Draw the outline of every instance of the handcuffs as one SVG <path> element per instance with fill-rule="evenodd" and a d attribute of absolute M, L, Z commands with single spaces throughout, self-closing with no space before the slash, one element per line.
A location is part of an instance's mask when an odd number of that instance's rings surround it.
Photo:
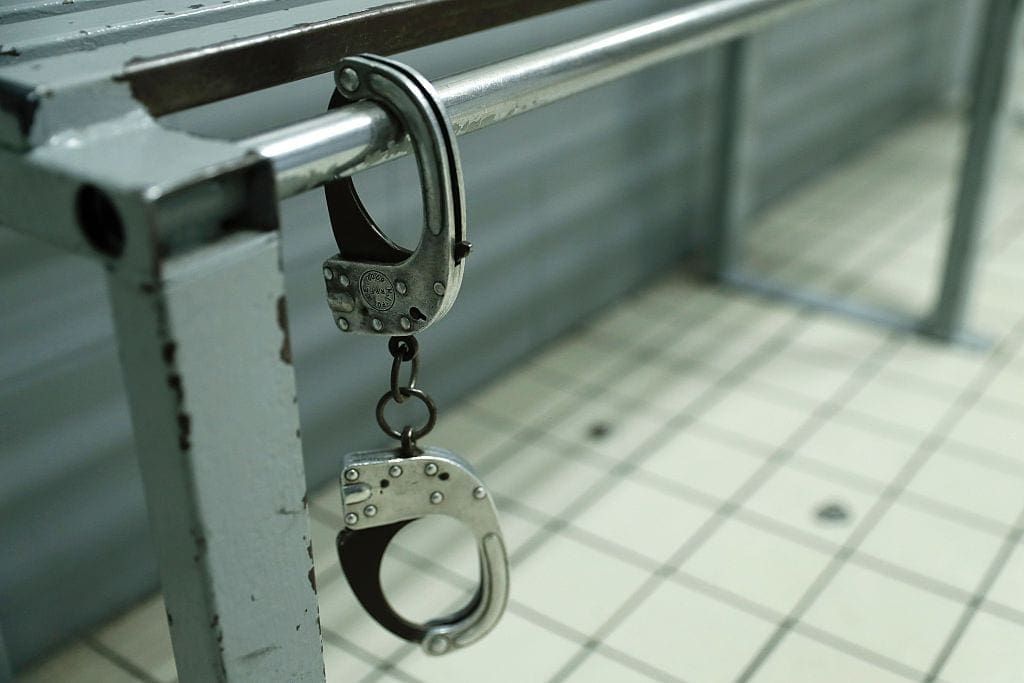
<path fill-rule="evenodd" d="M 451 308 L 462 281 L 463 261 L 472 246 L 465 239 L 465 210 L 460 162 L 455 137 L 443 106 L 430 82 L 408 67 L 383 57 L 366 54 L 343 59 L 335 73 L 336 88 L 330 107 L 360 100 L 373 100 L 393 115 L 409 135 L 417 162 L 424 209 L 424 224 L 419 245 L 413 251 L 402 248 L 389 239 L 372 220 L 348 177 L 325 185 L 329 214 L 339 253 L 323 263 L 327 300 L 339 330 L 390 336 L 389 347 L 394 358 L 391 387 L 377 403 L 378 421 L 387 434 L 400 440 L 399 447 L 350 453 L 343 458 L 341 481 L 344 528 L 337 536 L 337 548 L 342 569 L 358 601 L 379 624 L 402 639 L 420 643 L 427 654 L 440 655 L 471 644 L 493 629 L 505 609 L 509 591 L 509 569 L 506 549 L 490 493 L 467 460 L 440 448 L 416 446 L 416 440 L 431 430 L 437 411 L 431 398 L 416 386 L 418 344 L 413 335 L 440 319 Z M 469 603 L 452 614 L 423 623 L 413 623 L 395 612 L 384 594 L 380 579 L 381 563 L 389 543 L 407 524 L 432 513 L 457 518 L 474 534 L 480 562 L 480 585 Z M 400 403 L 413 396 L 426 404 L 430 417 L 424 427 L 396 430 L 387 423 L 383 411 L 390 400 Z M 401 386 L 398 378 L 402 362 L 412 362 L 408 386 Z"/>

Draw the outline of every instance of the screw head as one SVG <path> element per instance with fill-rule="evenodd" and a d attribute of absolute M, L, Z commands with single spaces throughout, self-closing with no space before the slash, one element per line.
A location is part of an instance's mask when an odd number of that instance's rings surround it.
<path fill-rule="evenodd" d="M 337 85 L 347 92 L 353 92 L 359 87 L 360 81 L 358 74 L 351 67 L 346 67 L 337 73 L 336 81 Z"/>
<path fill-rule="evenodd" d="M 395 289 L 398 294 L 403 295 L 407 294 L 407 284 L 403 281 L 396 281 L 395 285 Z"/>
<path fill-rule="evenodd" d="M 487 493 L 483 486 L 477 486 L 473 491 L 473 497 L 478 500 L 482 500 L 486 497 Z"/>
<path fill-rule="evenodd" d="M 433 476 L 437 474 L 438 470 L 438 466 L 434 463 L 427 463 L 424 468 L 424 472 L 429 476 Z"/>
<path fill-rule="evenodd" d="M 435 282 L 433 286 L 433 291 L 439 296 L 443 296 L 446 290 L 444 284 L 440 282 Z"/>
<path fill-rule="evenodd" d="M 323 270 L 324 279 L 329 280 L 333 279 L 334 275 L 333 271 L 330 268 L 324 267 Z"/>
<path fill-rule="evenodd" d="M 363 510 L 364 515 L 367 517 L 373 517 L 377 514 L 377 510 L 376 506 L 372 505 L 367 505 Z"/>
<path fill-rule="evenodd" d="M 350 280 L 348 276 L 344 274 L 340 274 L 338 278 L 340 285 L 344 287 L 348 287 L 350 283 Z"/>
<path fill-rule="evenodd" d="M 403 471 L 401 467 L 397 465 L 392 465 L 389 469 L 389 473 L 392 477 L 396 478 L 401 476 Z"/>
<path fill-rule="evenodd" d="M 352 526 L 358 523 L 359 518 L 357 514 L 352 512 L 346 514 L 345 521 L 346 525 Z"/>
<path fill-rule="evenodd" d="M 346 293 L 342 293 L 334 299 L 338 308 L 345 312 L 352 312 L 354 309 L 354 300 L 352 296 Z"/>
<path fill-rule="evenodd" d="M 439 491 L 435 491 L 430 494 L 430 502 L 433 504 L 440 504 L 444 499 L 444 495 Z"/>
<path fill-rule="evenodd" d="M 350 328 L 350 324 L 344 317 L 339 317 L 336 321 L 337 326 L 340 330 L 348 332 Z"/>
<path fill-rule="evenodd" d="M 373 330 L 380 332 L 383 328 L 383 324 L 381 320 L 377 318 L 372 318 L 371 323 Z"/>
<path fill-rule="evenodd" d="M 447 637 L 439 634 L 433 637 L 428 644 L 429 653 L 438 655 L 443 654 L 448 651 L 451 643 Z"/>
<path fill-rule="evenodd" d="M 400 324 L 403 330 L 407 331 L 411 329 L 411 322 L 408 317 L 402 316 L 400 319 Z"/>
<path fill-rule="evenodd" d="M 346 470 L 344 474 L 344 478 L 348 481 L 355 481 L 359 478 L 359 474 L 358 469 L 352 468 L 347 470 Z"/>

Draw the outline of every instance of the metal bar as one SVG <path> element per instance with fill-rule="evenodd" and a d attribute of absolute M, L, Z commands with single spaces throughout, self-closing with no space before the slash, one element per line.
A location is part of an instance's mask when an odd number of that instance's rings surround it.
<path fill-rule="evenodd" d="M 428 45 L 583 3 L 590 0 L 408 0 L 322 21 L 292 26 L 284 29 L 136 61 L 129 64 L 119 80 L 127 81 L 135 98 L 156 116 L 215 101 L 330 71 L 342 56 L 368 51 L 383 54 L 391 54 Z"/>
<path fill-rule="evenodd" d="M 465 134 L 676 58 L 750 33 L 795 11 L 819 3 L 824 0 L 707 0 L 645 20 L 446 78 L 435 84 L 458 134 Z M 240 143 L 270 159 L 275 167 L 278 197 L 285 198 L 409 152 L 408 145 L 386 112 L 376 105 L 361 103 L 336 110 L 319 117 L 245 140 Z"/>
<path fill-rule="evenodd" d="M 7 651 L 3 635 L 2 624 L 0 624 L 0 683 L 10 683 L 13 679 L 13 671 Z"/>
<path fill-rule="evenodd" d="M 940 290 L 932 315 L 921 325 L 924 332 L 945 340 L 957 338 L 964 328 L 967 305 L 975 272 L 982 229 L 985 225 L 992 179 L 996 167 L 1000 137 L 1005 131 L 1015 53 L 1019 43 L 1021 27 L 1021 0 L 989 0 L 978 43 L 979 51 L 975 66 L 968 142 L 962 168 L 953 222 L 948 242 Z"/>
<path fill-rule="evenodd" d="M 757 64 L 753 54 L 755 37 L 748 36 L 731 41 L 725 48 L 719 118 L 718 165 L 716 172 L 714 206 L 714 219 L 707 242 L 706 274 L 714 279 L 726 279 L 734 269 L 742 254 L 742 232 L 752 203 L 755 135 L 753 115 L 759 84 Z"/>
<path fill-rule="evenodd" d="M 108 277 L 141 470 L 179 677 L 183 681 L 325 681 L 310 541 L 294 377 L 285 314 L 278 233 L 242 232 L 183 256 L 165 260 L 159 282 L 141 286 L 125 278 Z"/>

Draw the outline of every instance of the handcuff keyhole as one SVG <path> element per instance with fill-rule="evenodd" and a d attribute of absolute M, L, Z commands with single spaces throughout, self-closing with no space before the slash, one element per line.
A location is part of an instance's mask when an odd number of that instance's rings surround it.
<path fill-rule="evenodd" d="M 422 322 L 427 320 L 427 316 L 417 307 L 411 307 L 409 311 L 409 316 L 418 322 Z"/>
<path fill-rule="evenodd" d="M 443 481 L 447 481 L 450 477 L 449 473 L 445 472 L 438 475 L 438 478 Z"/>

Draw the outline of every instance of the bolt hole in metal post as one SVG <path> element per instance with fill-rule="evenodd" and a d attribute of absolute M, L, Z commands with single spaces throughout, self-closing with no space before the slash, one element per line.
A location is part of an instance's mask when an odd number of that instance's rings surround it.
<path fill-rule="evenodd" d="M 92 247 L 104 255 L 114 258 L 118 257 L 123 253 L 125 246 L 125 229 L 119 213 L 112 201 L 104 192 L 91 185 L 84 185 L 79 189 L 76 199 L 76 215 L 79 226 L 85 238 Z"/>
<path fill-rule="evenodd" d="M 407 619 L 417 622 L 428 621 L 450 612 L 468 603 L 480 581 L 476 544 L 472 534 L 462 523 L 451 517 L 440 515 L 427 515 L 401 530 L 395 537 L 384 556 L 381 568 L 381 584 L 389 601 L 397 612 Z M 455 582 L 428 579 L 429 573 L 422 569 L 429 562 L 439 565 L 444 573 L 455 573 L 464 578 L 459 589 L 451 585 Z"/>

